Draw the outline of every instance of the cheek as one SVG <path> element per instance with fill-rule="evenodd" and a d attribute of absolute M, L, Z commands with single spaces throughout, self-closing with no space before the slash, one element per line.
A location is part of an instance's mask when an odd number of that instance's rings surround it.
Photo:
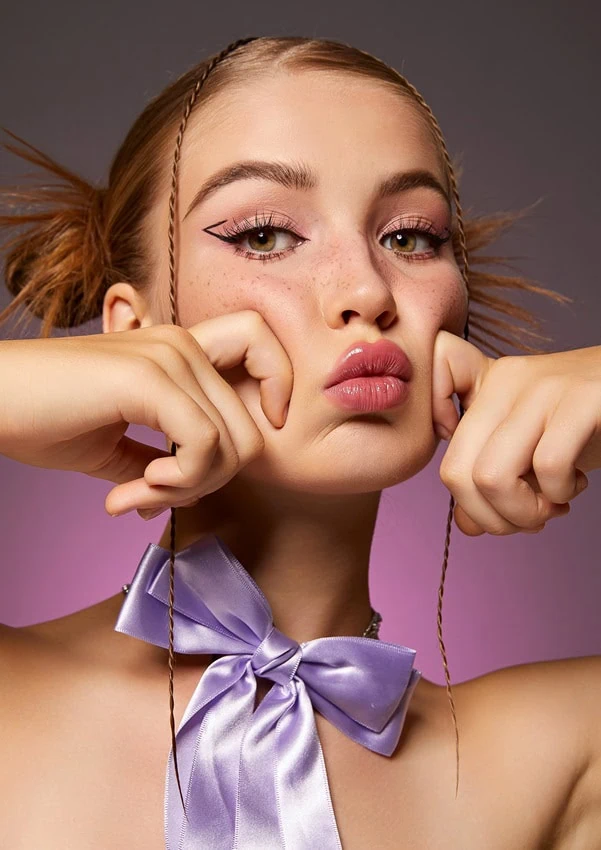
<path fill-rule="evenodd" d="M 187 278 L 181 277 L 185 281 L 178 294 L 178 306 L 180 321 L 185 328 L 215 316 L 250 310 L 258 312 L 282 344 L 294 334 L 306 335 L 308 327 L 313 327 L 318 314 L 316 305 L 306 281 L 299 283 L 283 279 L 265 272 L 246 271 L 245 275 L 225 269 L 206 273 L 197 273 Z M 256 266 L 261 261 L 255 261 Z"/>
<path fill-rule="evenodd" d="M 453 264 L 444 279 L 444 287 L 438 298 L 439 308 L 439 328 L 462 336 L 468 313 L 468 291 L 462 274 L 458 267 Z"/>
<path fill-rule="evenodd" d="M 430 281 L 420 281 L 418 286 L 414 280 L 410 292 L 400 293 L 398 297 L 399 312 L 402 324 L 406 327 L 406 335 L 401 332 L 414 359 L 415 370 L 414 393 L 413 397 L 415 416 L 423 420 L 420 427 L 427 427 L 431 416 L 433 356 L 436 337 L 441 329 L 462 337 L 466 319 L 468 302 L 466 288 L 461 272 L 454 263 L 449 263 L 437 271 Z"/>
<path fill-rule="evenodd" d="M 419 346 L 433 347 L 435 338 L 439 330 L 443 329 L 462 336 L 466 320 L 468 303 L 466 287 L 461 272 L 455 264 L 450 263 L 433 275 L 431 282 L 427 280 L 411 283 L 411 292 L 399 294 L 399 310 L 402 317 L 405 313 L 407 326 L 411 328 L 411 335 Z"/>
<path fill-rule="evenodd" d="M 257 310 L 267 321 L 269 313 L 276 321 L 278 316 L 298 316 L 300 304 L 291 305 L 291 297 L 297 299 L 301 291 L 287 282 L 280 279 L 272 279 L 265 273 L 246 271 L 241 275 L 239 265 L 236 270 L 224 269 L 196 272 L 188 276 L 182 273 L 178 296 L 178 305 L 181 321 L 188 325 L 219 315 L 246 310 Z"/>
<path fill-rule="evenodd" d="M 217 272 L 196 273 L 188 278 L 181 276 L 185 282 L 178 293 L 178 304 L 180 321 L 186 328 L 205 319 L 246 309 L 252 309 L 253 293 L 252 281 L 234 277 L 225 269 Z"/>
<path fill-rule="evenodd" d="M 178 295 L 178 306 L 179 320 L 183 327 L 189 327 L 207 319 L 249 310 L 257 312 L 263 319 L 290 359 L 294 360 L 298 345 L 294 340 L 306 340 L 309 327 L 315 320 L 308 294 L 290 283 L 258 273 L 235 276 L 225 268 L 211 273 L 197 273 L 185 282 Z M 260 405 L 259 382 L 249 375 L 242 364 L 220 374 L 233 387 L 249 409 L 257 422 L 262 421 L 272 427 L 265 418 Z"/>

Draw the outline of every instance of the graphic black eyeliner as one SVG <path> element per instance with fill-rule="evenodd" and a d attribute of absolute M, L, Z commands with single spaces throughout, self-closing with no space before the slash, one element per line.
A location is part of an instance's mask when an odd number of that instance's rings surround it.
<path fill-rule="evenodd" d="M 203 229 L 203 231 L 227 243 L 231 242 L 231 238 L 216 233 L 210 232 L 209 228 L 217 226 L 223 224 L 228 220 L 224 220 L 218 222 Z"/>
<path fill-rule="evenodd" d="M 285 217 L 283 221 L 277 221 L 277 215 L 270 212 L 266 219 L 257 212 L 253 223 L 249 218 L 239 222 L 234 218 L 234 225 L 223 234 L 213 233 L 210 228 L 224 224 L 229 220 L 222 220 L 202 230 L 208 234 L 214 236 L 224 242 L 236 246 L 236 254 L 246 258 L 265 261 L 278 259 L 290 252 L 290 248 L 280 251 L 257 253 L 241 250 L 238 244 L 243 237 L 255 232 L 260 232 L 266 229 L 273 230 L 283 230 L 294 235 L 296 226 L 292 219 Z M 442 237 L 433 224 L 419 215 L 406 222 L 398 221 L 397 225 L 381 236 L 380 243 L 384 239 L 399 233 L 423 235 L 428 238 L 435 254 L 405 254 L 401 252 L 395 252 L 406 261 L 421 261 L 436 258 L 439 254 L 441 247 L 451 239 L 451 232 L 448 227 L 443 230 L 447 235 Z M 311 241 L 303 237 L 303 242 Z"/>

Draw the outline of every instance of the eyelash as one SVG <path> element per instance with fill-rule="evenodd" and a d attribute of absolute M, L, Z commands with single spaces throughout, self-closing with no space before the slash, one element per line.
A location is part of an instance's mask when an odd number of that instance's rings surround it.
<path fill-rule="evenodd" d="M 234 219 L 232 226 L 224 228 L 224 234 L 216 234 L 207 229 L 205 231 L 230 244 L 234 245 L 235 253 L 248 259 L 258 260 L 263 262 L 280 258 L 299 245 L 291 246 L 281 251 L 261 254 L 242 249 L 238 243 L 244 237 L 252 233 L 266 229 L 283 230 L 301 239 L 292 228 L 296 226 L 292 220 L 288 218 L 277 219 L 271 212 L 266 219 L 257 213 L 252 221 L 245 219 L 239 222 Z M 418 216 L 404 222 L 402 227 L 397 227 L 382 234 L 382 239 L 400 232 L 423 235 L 429 237 L 435 254 L 405 254 L 391 250 L 408 261 L 426 260 L 439 255 L 441 247 L 451 239 L 451 233 L 445 228 L 446 236 L 441 236 L 431 223 Z"/>

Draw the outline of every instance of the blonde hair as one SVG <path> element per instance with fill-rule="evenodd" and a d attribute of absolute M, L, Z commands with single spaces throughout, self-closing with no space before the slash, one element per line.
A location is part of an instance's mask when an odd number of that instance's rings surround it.
<path fill-rule="evenodd" d="M 8 133 L 19 145 L 5 144 L 5 148 L 45 171 L 56 182 L 3 190 L 1 194 L 7 205 L 25 209 L 0 216 L 0 226 L 21 230 L 6 245 L 5 282 L 14 299 L 0 315 L 1 324 L 21 306 L 27 309 L 20 319 L 36 317 L 42 320 L 40 336 L 48 337 L 54 328 L 74 328 L 101 316 L 105 292 L 113 283 L 124 280 L 140 288 L 152 280 L 146 218 L 168 183 L 166 164 L 171 161 L 168 239 L 172 323 L 177 323 L 175 295 L 176 271 L 174 244 L 179 160 L 183 136 L 192 109 L 206 108 L 221 92 L 232 86 L 244 86 L 253 74 L 280 69 L 337 71 L 378 81 L 417 106 L 441 157 L 454 202 L 451 245 L 469 291 L 469 339 L 498 357 L 506 353 L 497 343 L 505 343 L 526 354 L 544 351 L 540 343 L 551 339 L 539 333 L 540 320 L 528 310 L 511 302 L 507 296 L 511 291 L 535 293 L 564 304 L 573 300 L 517 274 L 502 274 L 500 267 L 512 268 L 502 256 L 480 253 L 534 206 L 515 212 L 463 216 L 457 185 L 459 170 L 452 162 L 436 118 L 418 91 L 398 72 L 370 54 L 338 41 L 297 37 L 241 39 L 187 71 L 150 102 L 135 121 L 113 160 L 106 187 L 95 187 L 14 134 Z M 457 768 L 456 795 L 459 775 L 459 734 L 442 631 L 442 603 L 454 504 L 452 496 L 447 521 L 437 618 L 438 637 L 455 731 Z M 178 771 L 173 708 L 173 627 L 175 528 L 176 509 L 172 507 L 169 612 L 169 691 L 171 736 L 177 782 L 184 805 Z"/>

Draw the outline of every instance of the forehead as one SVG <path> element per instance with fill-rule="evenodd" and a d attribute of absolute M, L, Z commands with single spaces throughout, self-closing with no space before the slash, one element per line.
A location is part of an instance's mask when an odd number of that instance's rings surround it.
<path fill-rule="evenodd" d="M 194 113 L 186 131 L 181 156 L 181 190 L 183 195 L 188 186 L 231 162 L 254 159 L 277 160 L 297 160 L 309 163 L 319 176 L 321 185 L 346 183 L 350 186 L 353 179 L 367 181 L 393 169 L 425 168 L 435 173 L 444 185 L 446 180 L 437 147 L 432 139 L 427 120 L 415 103 L 379 81 L 339 72 L 303 70 L 298 72 L 278 72 L 273 75 L 255 75 L 215 96 Z"/>

